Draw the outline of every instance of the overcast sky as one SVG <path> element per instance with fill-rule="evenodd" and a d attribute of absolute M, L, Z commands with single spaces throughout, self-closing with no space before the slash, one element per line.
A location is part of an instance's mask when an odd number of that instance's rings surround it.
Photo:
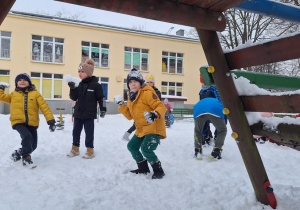
<path fill-rule="evenodd" d="M 116 26 L 128 28 L 132 28 L 135 26 L 139 27 L 141 26 L 147 31 L 155 32 L 165 34 L 169 31 L 169 34 L 175 35 L 179 29 L 183 29 L 188 32 L 191 28 L 191 27 L 179 25 L 163 22 L 157 21 L 126 15 L 95 9 L 90 8 L 71 4 L 59 2 L 52 0 L 17 0 L 12 8 L 13 11 L 20 11 L 32 13 L 40 13 L 54 15 L 59 11 L 64 11 L 71 14 L 81 14 L 79 19 L 85 21 L 98 23 Z M 174 29 L 169 30 L 172 26 Z"/>

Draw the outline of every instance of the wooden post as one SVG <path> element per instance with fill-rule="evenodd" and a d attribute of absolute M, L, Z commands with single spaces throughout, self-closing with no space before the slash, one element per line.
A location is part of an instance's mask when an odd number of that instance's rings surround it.
<path fill-rule="evenodd" d="M 255 192 L 257 198 L 262 204 L 271 205 L 264 188 L 264 183 L 268 181 L 268 177 L 259 153 L 255 143 L 253 140 L 252 134 L 240 100 L 232 78 L 230 74 L 229 68 L 224 55 L 216 32 L 196 28 L 209 65 L 214 66 L 215 70 L 212 74 L 217 88 L 219 92 L 224 108 L 228 108 L 230 112 L 228 116 L 232 131 L 237 133 L 238 137 L 235 138 L 238 143 L 237 144 L 240 151 L 247 170 Z M 225 150 L 224 153 L 229 152 Z"/>

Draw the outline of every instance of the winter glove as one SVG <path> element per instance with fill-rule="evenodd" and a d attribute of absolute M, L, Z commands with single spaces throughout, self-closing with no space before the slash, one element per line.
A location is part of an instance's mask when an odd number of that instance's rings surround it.
<path fill-rule="evenodd" d="M 122 96 L 120 95 L 116 95 L 114 98 L 114 102 L 119 105 L 122 105 L 124 102 L 124 100 Z"/>
<path fill-rule="evenodd" d="M 100 111 L 100 117 L 103 118 L 105 117 L 106 111 Z"/>
<path fill-rule="evenodd" d="M 150 124 L 154 122 L 158 117 L 156 112 L 154 111 L 150 111 L 152 112 L 144 112 L 144 114 L 146 121 Z"/>
<path fill-rule="evenodd" d="M 56 125 L 53 123 L 49 125 L 49 128 L 50 132 L 54 132 L 56 128 Z"/>
<path fill-rule="evenodd" d="M 69 85 L 70 89 L 75 89 L 76 87 L 75 88 L 75 83 L 73 82 L 68 82 L 68 87 Z"/>

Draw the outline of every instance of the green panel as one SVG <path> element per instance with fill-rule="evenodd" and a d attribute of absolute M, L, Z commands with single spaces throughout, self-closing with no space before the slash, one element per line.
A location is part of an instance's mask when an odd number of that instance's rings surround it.
<path fill-rule="evenodd" d="M 97 48 L 92 48 L 92 52 L 97 53 L 99 53 L 99 49 Z"/>
<path fill-rule="evenodd" d="M 105 50 L 103 49 L 101 50 L 102 54 L 108 54 L 108 50 Z"/>
<path fill-rule="evenodd" d="M 215 85 L 212 75 L 207 71 L 208 67 L 209 66 L 202 66 L 200 69 L 200 73 L 202 77 L 203 81 L 204 84 L 208 86 L 210 86 Z"/>
<path fill-rule="evenodd" d="M 83 50 L 89 51 L 89 48 L 87 47 L 82 47 L 82 51 Z"/>
<path fill-rule="evenodd" d="M 131 53 L 126 53 L 125 51 L 125 64 L 129 64 L 130 66 L 131 62 Z"/>
<path fill-rule="evenodd" d="M 142 54 L 142 58 L 148 58 L 148 55 L 146 54 Z"/>
<path fill-rule="evenodd" d="M 140 54 L 134 53 L 133 56 L 133 65 L 140 65 Z"/>
<path fill-rule="evenodd" d="M 242 76 L 246 78 L 251 82 L 249 83 L 254 84 L 261 88 L 267 89 L 286 90 L 296 90 L 300 89 L 300 78 L 298 77 L 291 77 L 279 75 L 275 75 L 262 73 L 243 71 L 235 70 L 232 70 L 231 73 L 235 74 L 237 78 Z"/>

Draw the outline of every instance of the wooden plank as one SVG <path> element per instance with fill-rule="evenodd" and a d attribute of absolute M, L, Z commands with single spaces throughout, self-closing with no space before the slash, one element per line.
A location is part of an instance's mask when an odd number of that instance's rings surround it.
<path fill-rule="evenodd" d="M 223 1 L 219 1 L 218 3 L 211 7 L 209 8 L 215 11 L 222 11 L 222 12 L 227 10 L 228 9 L 238 5 L 246 0 L 221 0 Z"/>
<path fill-rule="evenodd" d="M 300 34 L 272 41 L 246 48 L 227 53 L 225 55 L 228 65 L 230 70 L 234 69 L 238 69 L 247 67 L 260 65 L 293 59 L 300 58 Z"/>
<path fill-rule="evenodd" d="M 245 96 L 240 96 L 241 101 L 243 105 L 245 111 L 256 112 L 265 112 L 286 113 L 300 113 L 300 94 L 295 94 L 297 95 L 289 95 L 275 96 L 267 95 Z"/>
<path fill-rule="evenodd" d="M 59 1 L 95 8 L 135 16 L 145 18 L 173 23 L 215 31 L 223 31 L 226 25 L 226 21 L 224 15 L 220 12 L 205 9 L 191 6 L 183 4 L 177 4 L 176 2 L 170 1 L 153 0 L 149 1 L 133 0 L 96 0 L 92 1 L 80 0 L 56 0 Z"/>
<path fill-rule="evenodd" d="M 226 60 L 216 32 L 204 30 L 196 28 L 209 65 L 214 66 L 215 70 L 213 77 L 223 103 L 224 107 L 229 109 L 230 113 L 228 116 L 229 121 L 233 132 L 237 132 L 238 136 L 235 140 L 239 141 L 237 145 L 240 151 L 247 170 L 258 201 L 269 206 L 270 202 L 264 189 L 264 183 L 269 180 L 262 161 L 255 143 L 246 117 L 238 94 L 231 76 L 227 76 L 229 72 L 229 68 Z M 223 156 L 226 152 L 224 149 Z"/>
<path fill-rule="evenodd" d="M 0 5 L 0 25 L 1 25 L 8 13 L 12 7 L 16 0 L 1 0 Z"/>
<path fill-rule="evenodd" d="M 292 90 L 290 91 L 299 90 L 300 88 L 300 77 L 290 77 L 282 75 L 278 75 L 261 73 L 255 72 L 245 71 L 235 70 L 231 70 L 230 72 L 236 75 L 237 78 L 242 77 L 246 78 L 251 82 L 249 83 L 254 84 L 261 88 L 267 89 L 282 90 Z"/>
<path fill-rule="evenodd" d="M 250 126 L 253 135 L 265 136 L 270 138 L 279 144 L 287 146 L 297 150 L 300 150 L 300 125 L 279 124 L 276 129 L 277 132 L 273 131 L 274 132 L 270 132 L 270 131 L 266 129 L 265 130 L 262 122 L 260 122 Z"/>

